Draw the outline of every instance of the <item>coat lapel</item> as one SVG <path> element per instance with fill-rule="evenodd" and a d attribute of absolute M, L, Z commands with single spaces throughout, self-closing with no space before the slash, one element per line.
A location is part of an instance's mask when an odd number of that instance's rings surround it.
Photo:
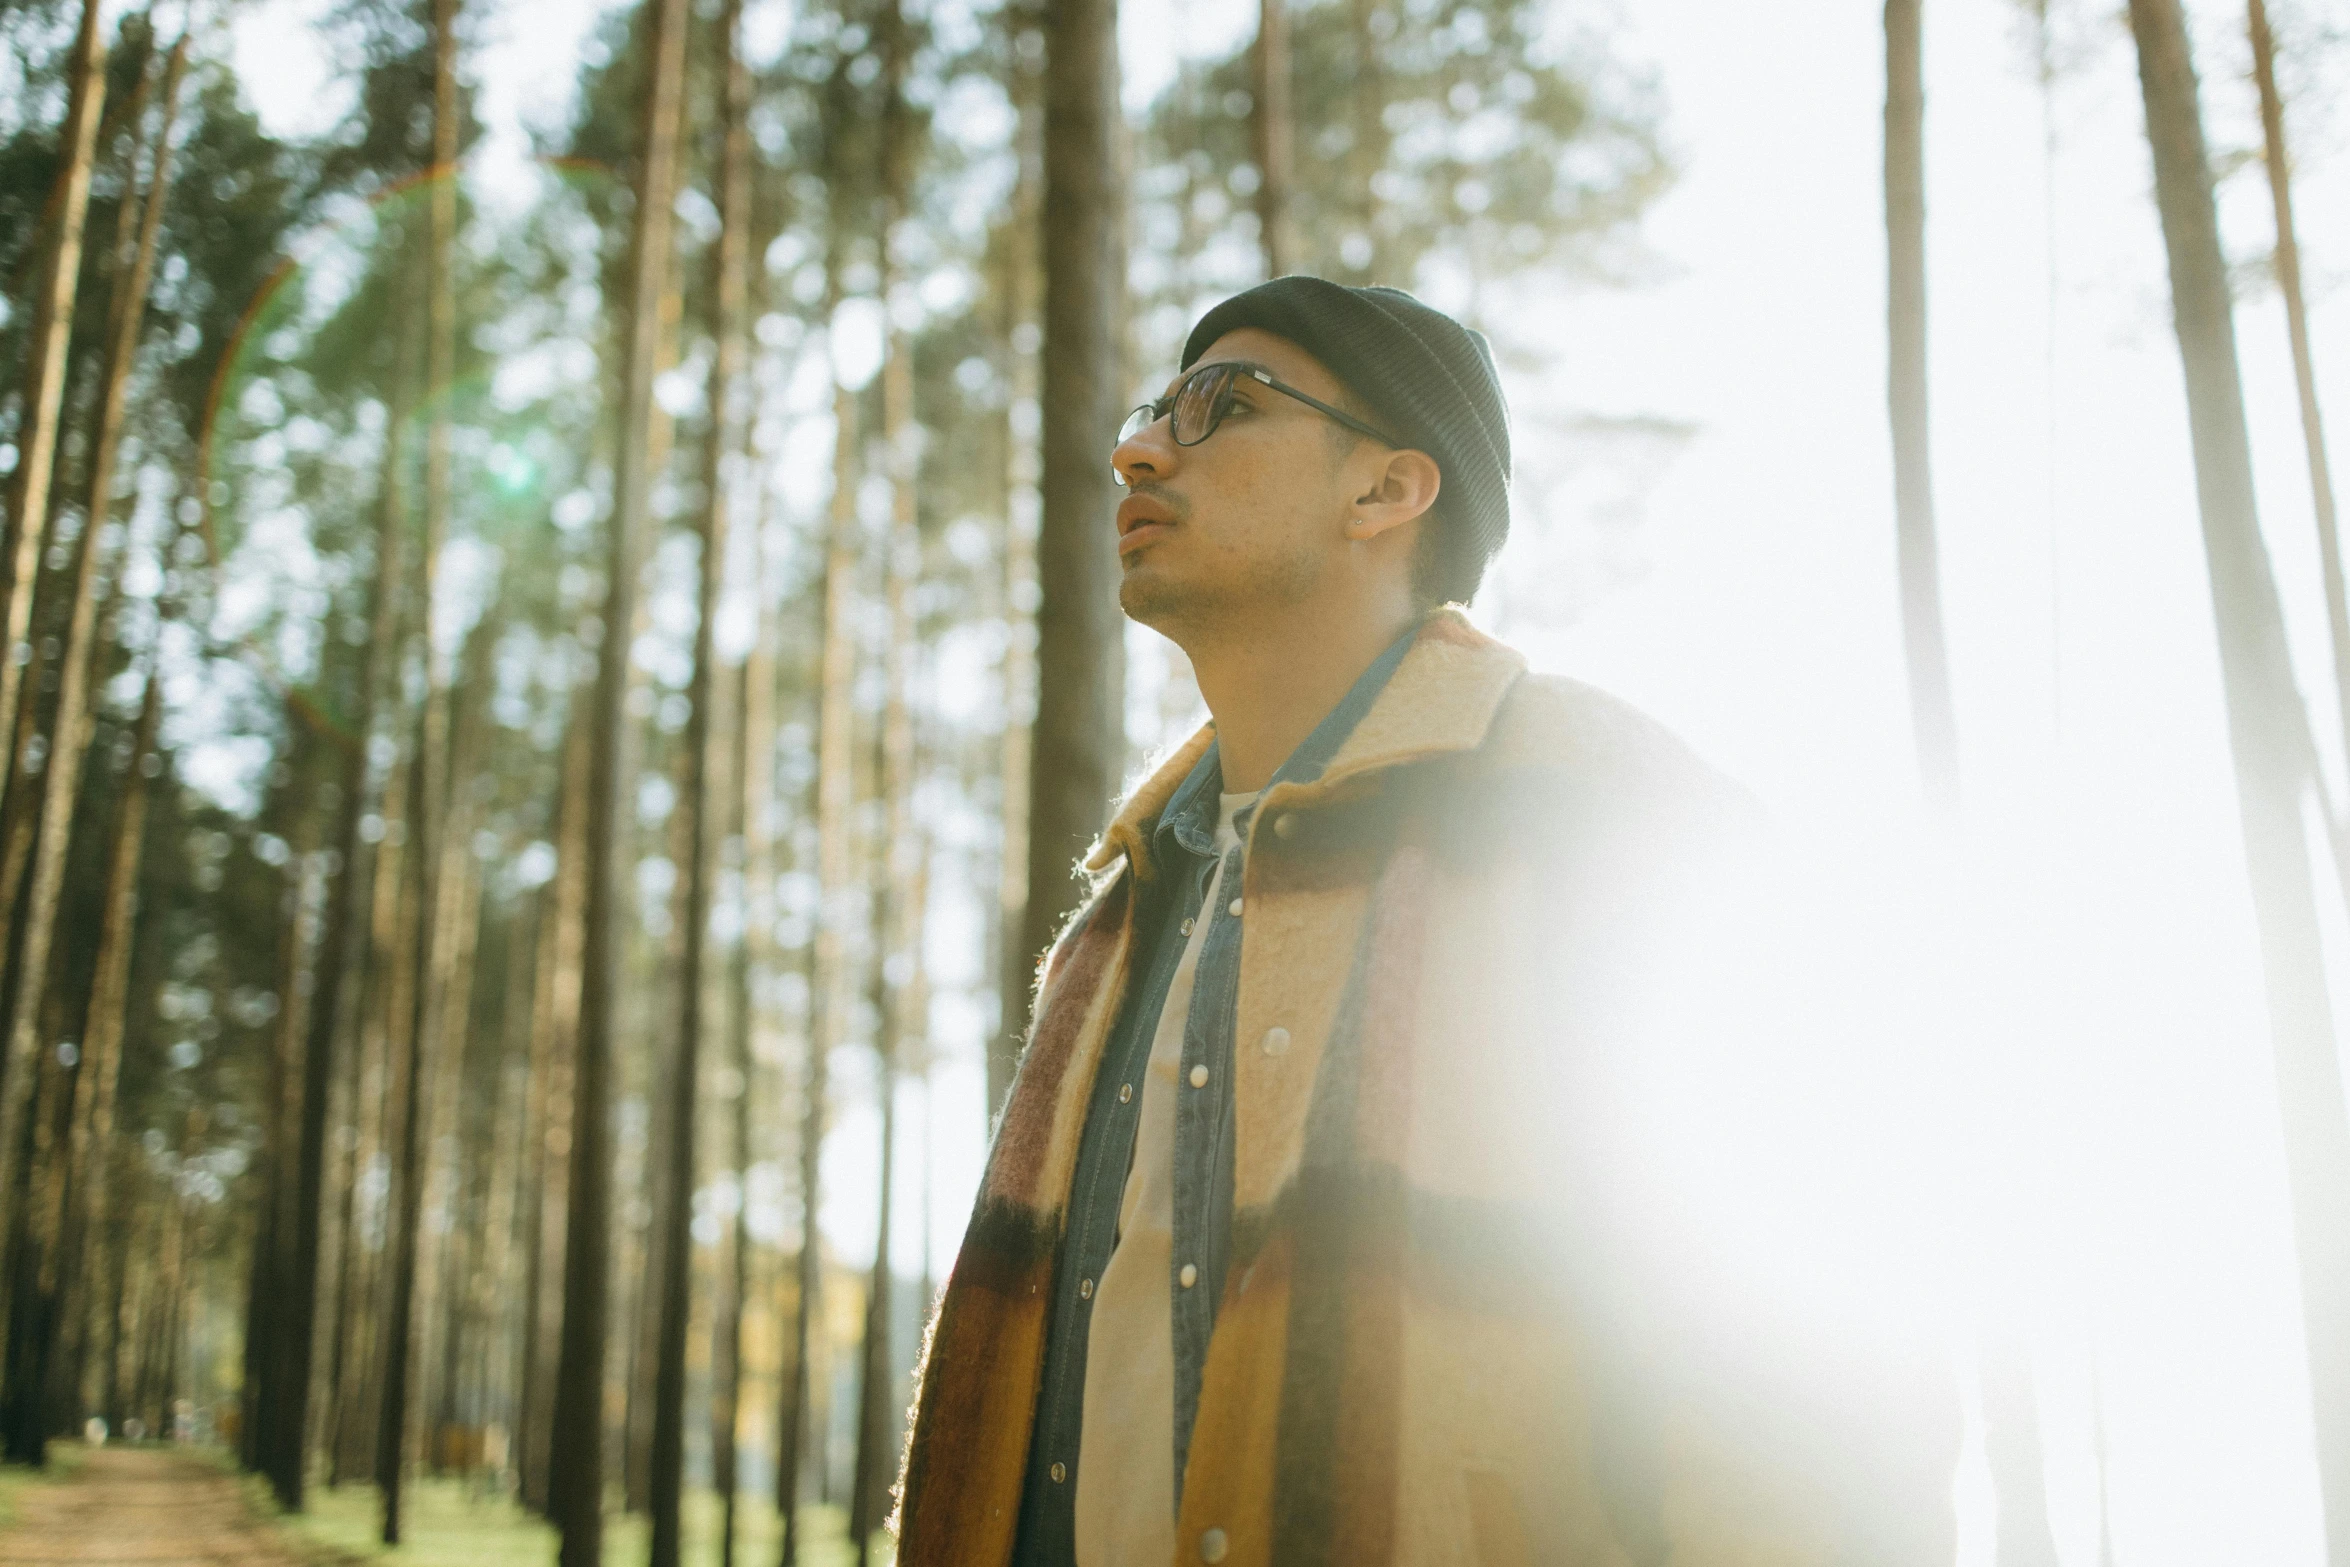
<path fill-rule="evenodd" d="M 1046 960 L 1034 1026 L 991 1151 L 978 1203 L 923 1348 L 899 1494 L 900 1561 L 908 1567 L 1000 1567 L 1010 1560 L 1043 1357 L 1050 1288 L 1062 1235 L 1067 1198 L 1096 1067 L 1122 995 L 1132 943 L 1132 876 L 1117 874 L 1106 879 Z"/>

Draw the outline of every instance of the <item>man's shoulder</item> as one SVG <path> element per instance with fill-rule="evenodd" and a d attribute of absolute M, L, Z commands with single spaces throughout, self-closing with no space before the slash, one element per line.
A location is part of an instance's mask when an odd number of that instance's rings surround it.
<path fill-rule="evenodd" d="M 1750 793 L 1705 759 L 1664 723 L 1622 698 L 1584 681 L 1561 675 L 1528 673 L 1515 683 L 1475 756 L 1476 772 L 1586 798 L 1622 797 L 1623 803 L 1746 816 L 1759 810 Z"/>

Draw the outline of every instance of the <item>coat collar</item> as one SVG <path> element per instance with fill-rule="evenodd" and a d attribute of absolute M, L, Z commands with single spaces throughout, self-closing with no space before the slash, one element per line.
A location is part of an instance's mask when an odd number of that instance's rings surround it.
<path fill-rule="evenodd" d="M 1458 607 L 1449 606 L 1428 614 L 1378 697 L 1313 781 L 1278 784 L 1283 799 L 1299 804 L 1390 768 L 1476 748 L 1483 741 L 1506 694 L 1526 668 L 1523 655 L 1477 630 Z M 1213 723 L 1204 726 L 1164 758 L 1131 794 L 1086 859 L 1086 869 L 1097 874 L 1110 870 L 1121 857 L 1147 875 L 1150 834 L 1165 808 L 1215 741 Z"/>

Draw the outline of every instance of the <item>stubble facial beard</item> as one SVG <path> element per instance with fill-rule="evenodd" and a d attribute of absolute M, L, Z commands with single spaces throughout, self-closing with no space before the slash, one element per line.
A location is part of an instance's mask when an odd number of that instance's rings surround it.
<path fill-rule="evenodd" d="M 1213 580 L 1171 581 L 1153 571 L 1148 552 L 1122 575 L 1119 598 L 1122 610 L 1132 620 L 1151 628 L 1191 653 L 1202 643 L 1219 642 L 1259 629 L 1285 609 L 1309 599 L 1322 578 L 1322 562 L 1303 549 L 1283 554 L 1267 553 L 1255 559 L 1236 559 L 1229 555 L 1216 562 Z"/>

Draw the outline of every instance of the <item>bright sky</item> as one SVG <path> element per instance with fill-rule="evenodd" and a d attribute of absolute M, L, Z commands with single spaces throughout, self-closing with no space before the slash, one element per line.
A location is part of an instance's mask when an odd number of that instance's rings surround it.
<path fill-rule="evenodd" d="M 2235 818 L 2183 411 L 2129 39 L 2111 7 L 2060 6 L 2053 201 L 2022 6 L 1989 0 L 1928 5 L 1928 172 L 1936 480 L 1968 800 L 1964 840 L 1945 854 L 1918 846 L 1900 660 L 1883 396 L 1880 9 L 1866 0 L 1759 6 L 1724 0 L 1614 0 L 1627 50 L 1657 69 L 1684 175 L 1647 226 L 1660 277 L 1634 292 L 1560 297 L 1529 287 L 1495 312 L 1550 368 L 1512 384 L 1520 431 L 1519 536 L 1478 612 L 1547 667 L 1597 681 L 1659 715 L 1767 798 L 1817 854 L 1881 897 L 1889 867 L 1940 867 L 1900 903 L 1962 952 L 1983 993 L 1960 1046 L 1989 1094 L 2011 1097 L 2014 1244 L 2036 1264 L 2030 1298 L 2058 1540 L 2066 1567 L 2098 1561 L 2091 1379 L 2103 1388 L 2115 1554 L 2133 1567 L 2229 1561 L 2313 1567 L 2322 1559 L 2276 1107 Z M 2237 311 L 2265 523 L 2322 733 L 2332 706 L 2308 497 L 2280 305 L 2264 293 Z M 2336 125 L 2299 122 L 2301 224 L 2326 406 L 2350 423 L 2350 198 Z M 590 8 L 557 0 L 504 4 L 477 62 L 498 147 L 563 106 Z M 318 0 L 264 0 L 238 24 L 237 61 L 275 123 L 309 130 L 342 111 L 301 25 Z M 1167 80 L 1178 49 L 1218 49 L 1246 35 L 1252 5 L 1130 3 L 1124 29 L 1130 102 Z M 1658 414 L 1696 427 L 1687 445 L 1627 478 L 1586 450 L 1526 438 L 1545 413 Z M 2227 149 L 2258 144 L 2236 5 L 2193 4 L 2212 139 Z M 935 1188 L 942 1267 L 977 1175 L 976 1069 L 941 1074 Z M 825 1226 L 852 1253 L 873 1224 L 862 1170 L 872 1114 L 844 1114 Z M 2255 259 L 2272 238 L 2256 163 L 2224 193 L 2232 255 Z M 1989 1561 L 1975 1493 L 1965 1557 Z M 2337 959 L 2350 940 L 2329 897 Z"/>

